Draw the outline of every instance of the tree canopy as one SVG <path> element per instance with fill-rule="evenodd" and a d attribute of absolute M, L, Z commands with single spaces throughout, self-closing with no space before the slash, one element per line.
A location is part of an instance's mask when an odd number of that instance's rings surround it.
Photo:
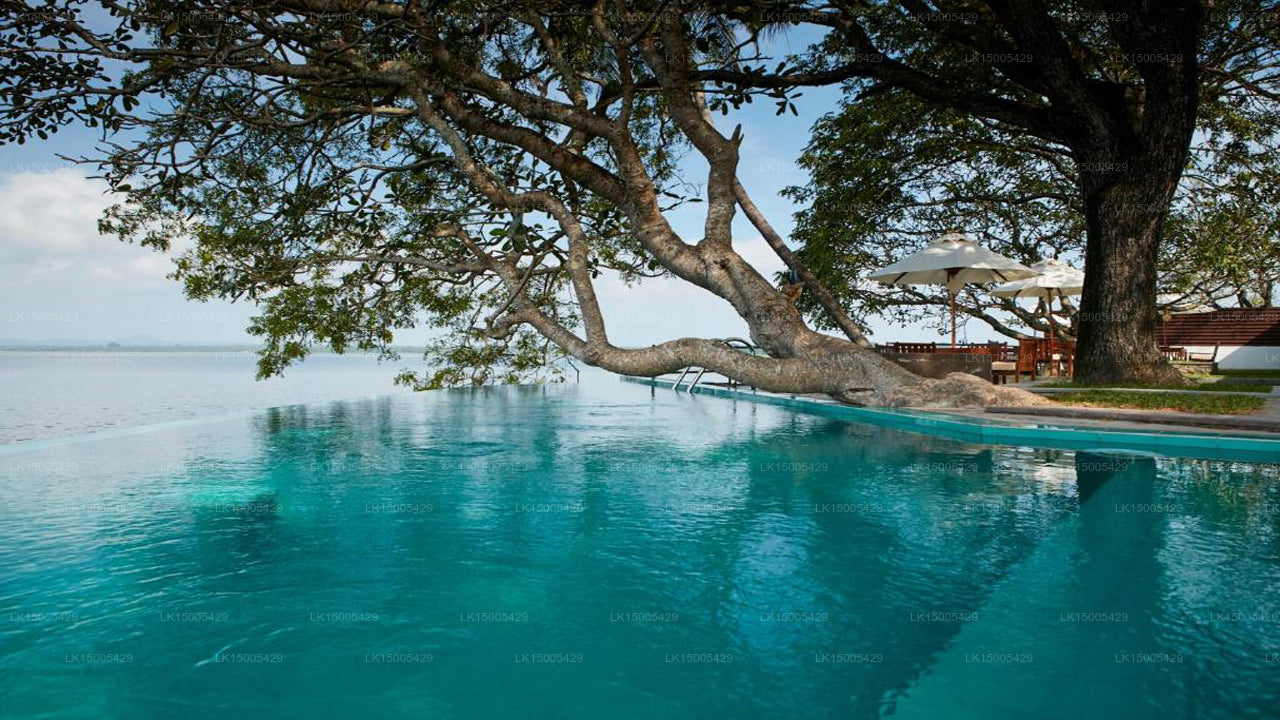
<path fill-rule="evenodd" d="M 1187 252 L 1213 229 L 1230 226 L 1231 212 L 1274 193 L 1280 16 L 1274 3 L 1249 0 L 1211 3 L 1039 2 L 1012 1 L 876 3 L 825 39 L 825 54 L 811 60 L 811 76 L 842 77 L 848 94 L 842 108 L 820 120 L 802 164 L 812 173 L 812 184 L 791 189 L 791 196 L 811 206 L 798 218 L 802 257 L 858 315 L 885 314 L 902 321 L 942 299 L 937 293 L 846 282 L 918 247 L 922 239 L 958 226 L 1024 261 L 1063 255 L 1079 257 L 1088 273 L 1076 330 L 1082 338 L 1076 371 L 1091 379 L 1171 378 L 1169 372 L 1155 372 L 1154 335 L 1158 283 L 1182 300 L 1221 293 L 1255 259 L 1245 253 Z M 1010 335 L 1022 326 L 1043 331 L 1044 318 L 971 290 L 961 310 Z M 1264 219 L 1254 219 L 1253 246 L 1267 246 Z M 1274 263 L 1252 264 L 1250 283 L 1274 272 Z M 894 48 L 878 70 L 862 68 L 887 46 Z M 1223 239 L 1218 248 L 1245 246 Z"/>
<path fill-rule="evenodd" d="M 819 119 L 799 164 L 811 174 L 809 183 L 789 188 L 787 193 L 803 205 L 794 239 L 803 245 L 800 256 L 861 320 L 876 315 L 900 322 L 919 322 L 944 300 L 938 292 L 916 287 L 889 287 L 857 278 L 913 250 L 947 229 L 961 228 L 1001 252 L 1028 264 L 1052 256 L 1082 262 L 1086 231 L 1083 201 L 1076 189 L 1078 172 L 1074 158 L 1061 146 L 1009 132 L 997 124 L 924 102 L 910 93 L 889 88 L 863 97 L 855 86 L 840 108 Z M 1274 287 L 1280 272 L 1280 105 L 1270 91 L 1280 77 L 1269 60 L 1247 68 L 1248 82 L 1225 84 L 1218 78 L 1205 83 L 1198 130 L 1165 227 L 1160 267 L 1160 305 L 1251 305 L 1275 302 Z M 1008 336 L 1049 330 L 1042 307 L 1032 310 L 972 286 L 960 295 L 960 311 Z M 815 324 L 830 326 L 818 307 L 806 303 Z"/>
<path fill-rule="evenodd" d="M 1231 63 L 1252 66 L 1272 52 L 1244 22 L 1209 20 L 1199 0 L 1107 1 L 1103 21 L 1090 1 L 1046 3 L 1023 0 L 821 3 L 619 3 L 348 0 L 227 0 L 111 2 L 5 0 L 0 78 L 9 90 L 0 103 L 0 143 L 43 137 L 71 122 L 103 128 L 103 144 L 90 158 L 123 200 L 103 221 L 102 230 L 164 250 L 184 239 L 176 273 L 191 298 L 249 299 L 262 310 L 251 328 L 266 340 L 260 372 L 275 373 L 316 344 L 388 351 L 396 330 L 425 324 L 449 330 L 434 347 L 437 371 L 416 381 L 426 386 L 527 378 L 564 353 L 615 372 L 652 376 L 695 364 L 768 389 L 830 393 L 847 400 L 890 404 L 1032 402 L 1027 396 L 965 381 L 925 382 L 863 348 L 866 340 L 818 277 L 787 248 L 736 177 L 742 131 L 714 118 L 758 97 L 793 112 L 792 95 L 807 86 L 847 83 L 867 102 L 896 90 L 1011 140 L 1049 144 L 1078 163 L 1090 284 L 1082 301 L 1081 363 L 1093 372 L 1148 373 L 1160 362 L 1154 348 L 1155 251 L 1196 122 L 1202 67 L 1257 81 Z M 705 289 L 732 305 L 767 356 L 744 354 L 710 338 L 679 338 L 641 349 L 611 343 L 594 285 L 601 271 L 638 279 L 663 273 Z M 788 294 L 760 275 L 735 249 L 731 222 L 739 209 L 781 255 L 847 340 L 812 331 Z M 769 57 L 760 38 L 799 26 L 818 32 L 816 52 L 800 58 Z M 702 236 L 682 238 L 666 217 L 673 206 L 703 202 Z M 686 151 L 706 163 L 705 188 L 693 193 L 676 160 Z"/>

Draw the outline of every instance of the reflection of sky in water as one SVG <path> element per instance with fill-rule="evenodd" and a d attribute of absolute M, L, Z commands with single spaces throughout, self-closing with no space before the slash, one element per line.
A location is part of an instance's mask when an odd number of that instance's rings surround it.
<path fill-rule="evenodd" d="M 877 717 L 1146 717 L 1263 717 L 1280 703 L 1268 653 L 1280 651 L 1280 622 L 1218 618 L 1226 611 L 1280 613 L 1276 467 L 973 445 L 793 413 L 783 409 L 598 381 L 589 385 L 429 393 L 398 398 L 286 407 L 224 420 L 0 452 L 0 695 L 18 715 L 133 717 L 175 711 L 330 717 L 391 713 L 442 716 Z M 82 665 L 63 661 L 74 652 L 133 653 L 135 663 Z M 363 657 L 382 652 L 432 653 L 430 664 L 368 664 Z M 517 664 L 518 653 L 582 653 L 582 663 Z M 1179 664 L 1116 663 L 1118 654 L 1181 653 Z M 225 612 L 221 622 L 161 622 L 161 612 Z M 218 653 L 280 654 L 275 664 L 217 663 Z M 1125 622 L 1066 622 L 1077 612 L 1126 612 Z M 377 613 L 376 622 L 314 621 L 316 613 Z M 470 622 L 467 613 L 521 613 L 520 622 Z M 75 621 L 22 621 L 23 614 L 71 611 Z M 616 620 L 628 613 L 666 614 L 666 622 Z M 670 657 L 731 657 L 731 662 L 676 663 Z M 1033 663 L 974 662 L 1026 653 Z"/>

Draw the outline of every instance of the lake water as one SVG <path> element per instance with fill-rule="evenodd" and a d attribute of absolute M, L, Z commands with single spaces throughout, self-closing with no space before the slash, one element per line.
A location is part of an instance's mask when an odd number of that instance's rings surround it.
<path fill-rule="evenodd" d="M 145 359 L 136 378 L 118 368 L 90 368 L 59 388 L 66 367 L 24 365 L 21 403 L 6 395 L 5 406 L 40 420 L 35 431 L 5 412 L 8 435 L 44 438 L 0 446 L 0 717 L 24 718 L 310 717 L 737 718 L 1275 718 L 1280 700 L 1280 474 L 1270 465 L 975 445 L 792 412 L 785 408 L 676 393 L 594 377 L 581 385 L 375 395 L 391 368 L 343 359 L 301 371 L 277 408 L 229 369 L 197 370 L 192 359 Z M 39 381 L 72 417 L 39 405 Z"/>
<path fill-rule="evenodd" d="M 287 370 L 283 377 L 255 382 L 255 352 L 70 352 L 0 351 L 0 443 L 73 435 L 110 429 L 263 409 L 277 406 L 410 393 L 408 389 L 394 387 L 391 380 L 401 367 L 421 368 L 422 360 L 406 355 L 398 362 L 379 363 L 374 356 L 318 354 Z"/>

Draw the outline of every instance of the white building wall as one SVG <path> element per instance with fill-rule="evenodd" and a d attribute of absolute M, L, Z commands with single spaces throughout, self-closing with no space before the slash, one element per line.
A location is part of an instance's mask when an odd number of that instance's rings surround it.
<path fill-rule="evenodd" d="M 1218 347 L 1217 358 L 1218 368 L 1226 370 L 1267 369 L 1280 369 L 1280 347 L 1272 346 L 1223 346 Z M 1202 355 L 1206 357 L 1213 353 L 1215 347 L 1211 346 L 1186 346 L 1187 355 Z"/>

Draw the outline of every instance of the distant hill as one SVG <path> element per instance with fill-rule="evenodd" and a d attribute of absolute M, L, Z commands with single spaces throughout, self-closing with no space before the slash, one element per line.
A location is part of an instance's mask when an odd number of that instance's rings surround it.
<path fill-rule="evenodd" d="M 256 352 L 261 346 L 255 343 L 227 343 L 205 342 L 175 343 L 148 336 L 132 336 L 111 341 L 68 338 L 30 340 L 10 338 L 0 338 L 0 351 L 94 351 L 167 352 Z M 404 354 L 419 353 L 425 349 L 420 346 L 395 346 L 396 351 Z M 327 349 L 317 349 L 317 353 L 328 352 Z M 360 354 L 357 350 L 348 354 Z"/>
<path fill-rule="evenodd" d="M 111 345 L 126 347 L 179 345 L 154 336 L 137 335 L 118 339 L 110 340 L 78 338 L 58 338 L 35 340 L 8 338 L 0 338 L 0 347 L 9 348 L 28 348 L 37 347 L 48 348 L 71 347 L 93 347 L 98 348 Z M 201 345 L 218 345 L 221 343 L 197 343 Z"/>
<path fill-rule="evenodd" d="M 155 338 L 138 336 L 114 341 L 65 338 L 42 340 L 30 340 L 7 338 L 0 338 L 0 350 L 33 350 L 62 351 L 90 350 L 97 351 L 109 350 L 148 351 L 164 350 L 171 351 L 236 351 L 240 350 L 253 351 L 259 348 L 257 344 L 239 343 L 171 343 Z"/>

